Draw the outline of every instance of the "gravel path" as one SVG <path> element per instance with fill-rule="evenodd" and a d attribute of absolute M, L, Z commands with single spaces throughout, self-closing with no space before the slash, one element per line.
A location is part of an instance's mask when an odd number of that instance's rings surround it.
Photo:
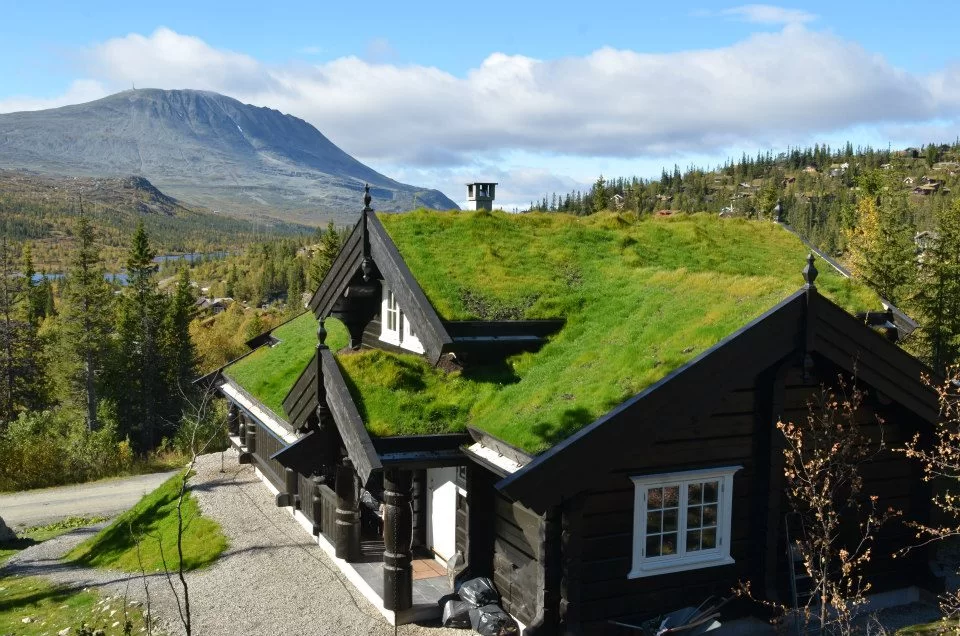
<path fill-rule="evenodd" d="M 193 482 L 193 491 L 204 514 L 220 523 L 230 546 L 211 567 L 188 574 L 194 634 L 206 636 L 362 634 L 372 636 L 394 634 L 394 630 L 361 594 L 340 574 L 335 565 L 286 510 L 275 507 L 272 496 L 248 466 L 238 466 L 236 451 L 227 451 L 224 458 L 225 472 L 221 473 L 220 453 L 200 457 Z M 57 559 L 99 528 L 92 526 L 31 547 L 12 557 L 3 570 L 5 574 L 41 575 L 60 583 L 95 589 L 106 595 L 126 595 L 130 600 L 144 603 L 147 599 L 143 578 L 124 573 L 68 567 Z M 184 632 L 177 620 L 178 611 L 168 584 L 159 574 L 147 577 L 151 608 L 163 628 L 175 634 Z M 467 632 L 430 626 L 408 625 L 399 627 L 399 635 L 462 636 Z"/>

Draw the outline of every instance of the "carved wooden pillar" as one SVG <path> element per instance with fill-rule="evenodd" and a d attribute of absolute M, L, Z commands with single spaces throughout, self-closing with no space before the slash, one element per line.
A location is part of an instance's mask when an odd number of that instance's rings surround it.
<path fill-rule="evenodd" d="M 247 427 L 246 422 L 246 418 L 244 414 L 238 410 L 238 418 L 237 422 L 238 430 L 238 435 L 241 446 L 246 446 L 246 431 Z"/>
<path fill-rule="evenodd" d="M 297 494 L 298 488 L 298 475 L 294 469 L 287 467 L 284 470 L 284 491 L 277 494 L 275 498 L 276 504 L 279 507 L 291 506 L 296 507 Z"/>
<path fill-rule="evenodd" d="M 412 510 L 410 499 L 411 481 L 411 471 L 397 468 L 384 468 L 384 537 L 385 549 L 383 559 L 383 572 L 384 582 L 383 593 L 384 609 L 399 611 L 412 608 L 412 566 L 411 562 Z"/>
<path fill-rule="evenodd" d="M 228 408 L 228 428 L 230 436 L 235 436 L 239 435 L 240 421 L 240 414 L 238 406 L 231 402 Z"/>
<path fill-rule="evenodd" d="M 245 437 L 247 451 L 252 454 L 256 452 L 256 424 L 252 421 L 248 421 L 246 428 L 246 439 Z"/>
<path fill-rule="evenodd" d="M 303 504 L 305 510 L 308 505 L 312 515 L 313 523 L 311 531 L 314 536 L 320 535 L 322 524 L 322 497 L 320 488 L 326 481 L 323 476 L 313 476 L 310 481 L 311 485 L 310 490 L 310 499 L 309 503 L 305 502 Z"/>
<path fill-rule="evenodd" d="M 350 562 L 358 560 L 360 555 L 360 526 L 355 472 L 351 460 L 346 456 L 337 467 L 335 489 L 337 497 L 337 501 L 334 544 L 336 556 Z"/>

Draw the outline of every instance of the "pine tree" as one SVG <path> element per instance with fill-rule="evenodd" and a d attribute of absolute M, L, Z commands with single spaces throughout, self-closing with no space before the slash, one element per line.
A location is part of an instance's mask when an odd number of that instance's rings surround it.
<path fill-rule="evenodd" d="M 127 286 L 120 301 L 116 327 L 117 345 L 110 385 L 116 406 L 121 433 L 132 434 L 139 450 L 151 450 L 160 439 L 159 434 L 165 425 L 156 406 L 172 398 L 165 390 L 163 361 L 160 354 L 160 331 L 166 307 L 164 297 L 159 293 L 154 276 L 158 268 L 153 261 L 155 254 L 150 246 L 148 237 L 141 221 L 134 235 L 126 265 L 127 275 Z"/>
<path fill-rule="evenodd" d="M 311 290 L 316 290 L 329 270 L 334 260 L 338 254 L 347 235 L 338 231 L 331 221 L 322 235 L 310 264 L 309 274 Z"/>
<path fill-rule="evenodd" d="M 865 196 L 856 204 L 856 225 L 849 235 L 850 258 L 854 271 L 882 297 L 896 305 L 903 301 L 915 277 L 913 230 L 899 209 L 888 199 L 882 207 L 873 196 Z"/>
<path fill-rule="evenodd" d="M 287 294 L 287 302 L 289 311 L 299 313 L 302 308 L 302 298 L 304 291 L 304 285 L 302 268 L 296 260 L 291 263 L 287 273 L 287 277 L 289 284 Z"/>
<path fill-rule="evenodd" d="M 166 405 L 166 420 L 171 421 L 179 421 L 181 415 L 184 396 L 190 396 L 192 383 L 196 375 L 198 361 L 195 347 L 190 335 L 189 328 L 196 301 L 190 281 L 190 270 L 184 267 L 180 272 L 176 286 L 168 304 L 162 330 L 161 348 L 165 371 L 165 392 L 171 398 Z"/>
<path fill-rule="evenodd" d="M 918 310 L 922 325 L 919 334 L 921 354 L 935 371 L 946 374 L 947 368 L 960 362 L 960 200 L 938 211 L 936 230 L 919 259 L 918 268 L 917 292 L 913 299 L 913 305 Z"/>
<path fill-rule="evenodd" d="M 593 202 L 592 208 L 593 212 L 599 212 L 608 208 L 608 200 L 605 186 L 606 182 L 601 174 L 600 176 L 594 184 L 591 191 Z"/>
<path fill-rule="evenodd" d="M 46 392 L 46 381 L 41 344 L 37 334 L 36 325 L 28 319 L 28 297 L 29 286 L 22 275 L 13 268 L 11 251 L 5 236 L 0 241 L 0 431 L 4 424 L 22 411 L 42 408 Z"/>
<path fill-rule="evenodd" d="M 98 383 L 103 370 L 110 332 L 113 294 L 104 277 L 104 273 L 92 227 L 81 211 L 77 226 L 76 236 L 79 244 L 72 260 L 72 267 L 64 281 L 63 300 L 61 311 L 63 326 L 61 333 L 63 347 L 76 371 L 72 378 L 75 389 L 84 396 L 87 426 L 92 430 L 98 428 Z"/>

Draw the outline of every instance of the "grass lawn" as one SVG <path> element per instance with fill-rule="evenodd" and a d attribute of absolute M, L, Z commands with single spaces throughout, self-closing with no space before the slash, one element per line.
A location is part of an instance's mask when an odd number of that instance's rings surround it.
<path fill-rule="evenodd" d="M 125 620 L 122 603 L 118 600 L 104 603 L 97 594 L 53 585 L 38 577 L 0 576 L 0 634 L 55 634 L 66 628 L 70 628 L 72 634 L 83 622 L 94 629 L 102 629 L 105 635 L 122 634 Z M 20 532 L 18 541 L 0 544 L 0 567 L 13 554 L 30 546 L 53 538 L 68 531 L 105 520 L 105 518 L 71 517 L 52 524 L 30 528 Z M 138 609 L 128 608 L 128 617 L 133 626 L 133 634 L 145 626 L 143 615 Z M 110 615 L 111 610 L 117 610 L 114 615 Z"/>
<path fill-rule="evenodd" d="M 700 354 L 780 302 L 803 285 L 801 273 L 808 250 L 796 236 L 773 223 L 721 218 L 707 214 L 641 218 L 608 213 L 579 218 L 561 214 L 522 214 L 420 211 L 378 215 L 439 316 L 447 320 L 495 320 L 565 318 L 566 324 L 539 352 L 516 355 L 499 364 L 450 373 L 435 368 L 420 357 L 372 350 L 338 353 L 338 360 L 369 430 L 379 436 L 457 432 L 474 425 L 533 454 L 542 452 Z M 282 343 L 256 352 L 227 369 L 228 375 L 278 414 L 282 414 L 282 400 L 315 351 L 315 322 L 308 313 L 273 332 Z M 851 312 L 881 308 L 878 297 L 861 284 L 845 278 L 818 258 L 818 290 Z M 335 352 L 347 342 L 344 326 L 330 318 L 328 344 Z"/>
<path fill-rule="evenodd" d="M 141 567 L 147 572 L 163 570 L 165 560 L 168 570 L 175 571 L 179 564 L 177 553 L 177 514 L 176 510 L 181 478 L 179 474 L 172 477 L 101 531 L 69 552 L 65 559 L 79 565 L 123 570 L 129 572 L 139 572 Z M 227 542 L 217 523 L 201 515 L 196 501 L 188 492 L 183 504 L 184 530 L 183 539 L 184 565 L 186 569 L 195 569 L 210 564 L 226 548 Z M 130 529 L 141 538 L 138 558 L 138 548 Z"/>
<path fill-rule="evenodd" d="M 125 613 L 122 599 L 102 599 L 96 592 L 76 590 L 54 585 L 36 577 L 0 576 L 0 634 L 35 635 L 47 634 L 51 635 L 69 627 L 71 635 L 77 633 L 77 629 L 84 623 L 92 630 L 102 630 L 104 636 L 124 634 L 125 621 L 130 620 L 132 633 L 140 633 L 145 626 L 144 616 L 138 608 L 128 607 Z"/>

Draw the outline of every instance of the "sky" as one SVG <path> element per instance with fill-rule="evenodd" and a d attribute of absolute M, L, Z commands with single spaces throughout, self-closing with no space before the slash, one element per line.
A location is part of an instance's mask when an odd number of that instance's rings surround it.
<path fill-rule="evenodd" d="M 439 189 L 462 203 L 467 181 L 498 181 L 497 204 L 524 207 L 548 193 L 588 187 L 599 175 L 657 177 L 663 167 L 716 166 L 729 156 L 817 143 L 900 147 L 955 140 L 960 133 L 960 55 L 953 52 L 960 3 L 933 1 L 920 8 L 897 2 L 807 2 L 800 5 L 739 4 L 728 2 L 563 2 L 366 2 L 183 2 L 140 3 L 101 1 L 82 3 L 5 0 L 0 39 L 0 113 L 47 108 L 93 100 L 132 87 L 208 89 L 305 119 L 347 152 L 398 181 Z"/>

